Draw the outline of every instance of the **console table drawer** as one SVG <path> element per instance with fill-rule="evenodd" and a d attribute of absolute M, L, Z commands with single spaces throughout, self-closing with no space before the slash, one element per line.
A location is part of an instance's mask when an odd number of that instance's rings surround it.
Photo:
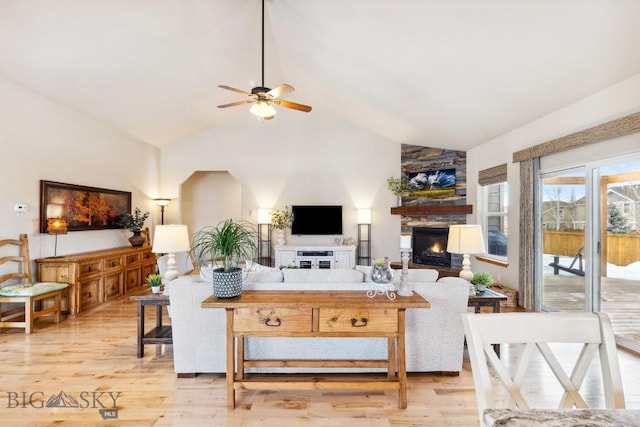
<path fill-rule="evenodd" d="M 320 310 L 319 319 L 319 332 L 323 333 L 338 332 L 371 333 L 397 333 L 398 329 L 398 314 L 396 310 L 374 310 L 340 309 L 324 308 Z"/>
<path fill-rule="evenodd" d="M 138 263 L 140 260 L 140 254 L 136 253 L 132 253 L 134 254 L 127 254 L 125 257 L 125 265 L 129 266 L 133 264 Z"/>
<path fill-rule="evenodd" d="M 238 308 L 234 310 L 234 331 L 239 332 L 271 332 L 275 333 L 290 332 L 305 332 L 307 333 L 312 331 L 312 309 L 292 309 L 284 308 L 270 309 L 272 308 L 262 309 Z"/>
<path fill-rule="evenodd" d="M 80 276 L 84 276 L 89 275 L 95 273 L 100 273 L 102 269 L 101 266 L 101 260 L 95 260 L 95 261 L 84 263 L 80 263 L 79 266 L 79 272 Z"/>
<path fill-rule="evenodd" d="M 105 270 L 115 269 L 121 267 L 123 264 L 122 260 L 122 256 L 115 256 L 117 257 L 106 258 L 105 261 Z"/>

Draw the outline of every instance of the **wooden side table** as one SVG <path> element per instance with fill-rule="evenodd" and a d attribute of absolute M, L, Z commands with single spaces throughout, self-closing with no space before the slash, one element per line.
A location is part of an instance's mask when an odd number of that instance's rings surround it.
<path fill-rule="evenodd" d="M 505 295 L 487 288 L 484 292 L 469 296 L 468 303 L 468 307 L 474 307 L 475 313 L 481 313 L 481 307 L 485 306 L 492 307 L 494 313 L 500 313 L 500 305 L 502 301 L 507 301 L 508 297 Z M 500 356 L 500 344 L 494 344 L 494 349 L 497 355 Z"/>
<path fill-rule="evenodd" d="M 488 306 L 493 308 L 493 313 L 500 313 L 500 305 L 502 301 L 507 301 L 507 296 L 498 292 L 488 289 L 487 289 L 482 293 L 477 293 L 474 295 L 470 295 L 468 301 L 468 307 L 475 307 L 475 313 L 480 313 L 481 307 Z"/>
<path fill-rule="evenodd" d="M 130 299 L 138 302 L 138 319 L 137 342 L 137 357 L 141 359 L 144 355 L 144 344 L 172 344 L 172 327 L 169 325 L 163 325 L 162 318 L 162 306 L 169 306 L 169 296 L 161 294 L 155 294 L 147 292 L 142 294 L 131 296 Z M 156 324 L 154 328 L 145 333 L 145 306 L 156 306 Z"/>
<path fill-rule="evenodd" d="M 430 308 L 429 303 L 418 294 L 389 300 L 381 294 L 369 299 L 364 292 L 310 291 L 297 292 L 285 291 L 244 291 L 240 297 L 231 299 L 221 299 L 211 296 L 201 303 L 203 308 L 222 308 L 226 309 L 227 335 L 226 371 L 228 408 L 235 408 L 235 389 L 260 390 L 264 389 L 281 390 L 298 389 L 302 390 L 321 389 L 375 389 L 398 390 L 398 408 L 407 408 L 407 383 L 405 349 L 405 312 L 407 308 Z M 307 360 L 246 360 L 244 351 L 245 337 L 387 337 L 387 358 L 382 360 L 329 360 L 323 359 Z M 245 376 L 245 368 L 254 366 L 291 367 L 379 367 L 387 368 L 387 377 L 369 381 L 347 378 L 342 381 L 299 380 L 269 381 L 251 379 Z"/>

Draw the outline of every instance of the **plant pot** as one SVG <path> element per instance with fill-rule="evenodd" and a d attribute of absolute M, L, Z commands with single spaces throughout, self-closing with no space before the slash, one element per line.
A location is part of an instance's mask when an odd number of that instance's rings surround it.
<path fill-rule="evenodd" d="M 242 268 L 234 267 L 229 272 L 225 272 L 222 268 L 213 269 L 213 296 L 220 298 L 233 298 L 239 296 L 242 291 Z"/>
<path fill-rule="evenodd" d="M 276 244 L 279 245 L 285 245 L 286 243 L 286 233 L 284 229 L 277 229 L 276 232 Z"/>
<path fill-rule="evenodd" d="M 474 284 L 478 293 L 482 293 L 487 289 L 487 285 L 485 284 Z"/>
<path fill-rule="evenodd" d="M 145 237 L 141 236 L 141 232 L 132 232 L 135 234 L 128 239 L 130 243 L 133 247 L 138 247 L 143 245 L 145 241 Z"/>
<path fill-rule="evenodd" d="M 159 294 L 160 292 L 160 286 L 152 286 L 151 289 L 153 294 Z"/>

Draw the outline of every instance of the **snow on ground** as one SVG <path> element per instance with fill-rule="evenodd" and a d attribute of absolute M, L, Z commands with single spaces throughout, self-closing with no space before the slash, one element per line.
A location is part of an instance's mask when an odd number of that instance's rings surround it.
<path fill-rule="evenodd" d="M 607 262 L 607 277 L 612 278 L 640 281 L 640 261 L 637 261 L 626 266 L 618 266 Z M 575 258 L 572 257 L 564 256 L 560 256 L 559 264 L 563 266 L 569 267 Z M 543 264 L 545 268 L 553 269 L 548 265 L 553 262 L 553 255 L 544 254 L 543 259 Z M 576 261 L 573 267 L 577 269 L 579 265 L 579 261 Z"/>

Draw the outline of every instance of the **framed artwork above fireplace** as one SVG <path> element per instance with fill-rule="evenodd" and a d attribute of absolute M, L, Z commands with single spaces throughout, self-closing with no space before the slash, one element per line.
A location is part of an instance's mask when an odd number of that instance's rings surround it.
<path fill-rule="evenodd" d="M 412 196 L 424 196 L 433 197 L 446 196 L 455 194 L 456 188 L 456 170 L 452 168 L 448 169 L 434 170 L 425 170 L 413 172 L 409 172 L 408 176 L 409 194 Z"/>

